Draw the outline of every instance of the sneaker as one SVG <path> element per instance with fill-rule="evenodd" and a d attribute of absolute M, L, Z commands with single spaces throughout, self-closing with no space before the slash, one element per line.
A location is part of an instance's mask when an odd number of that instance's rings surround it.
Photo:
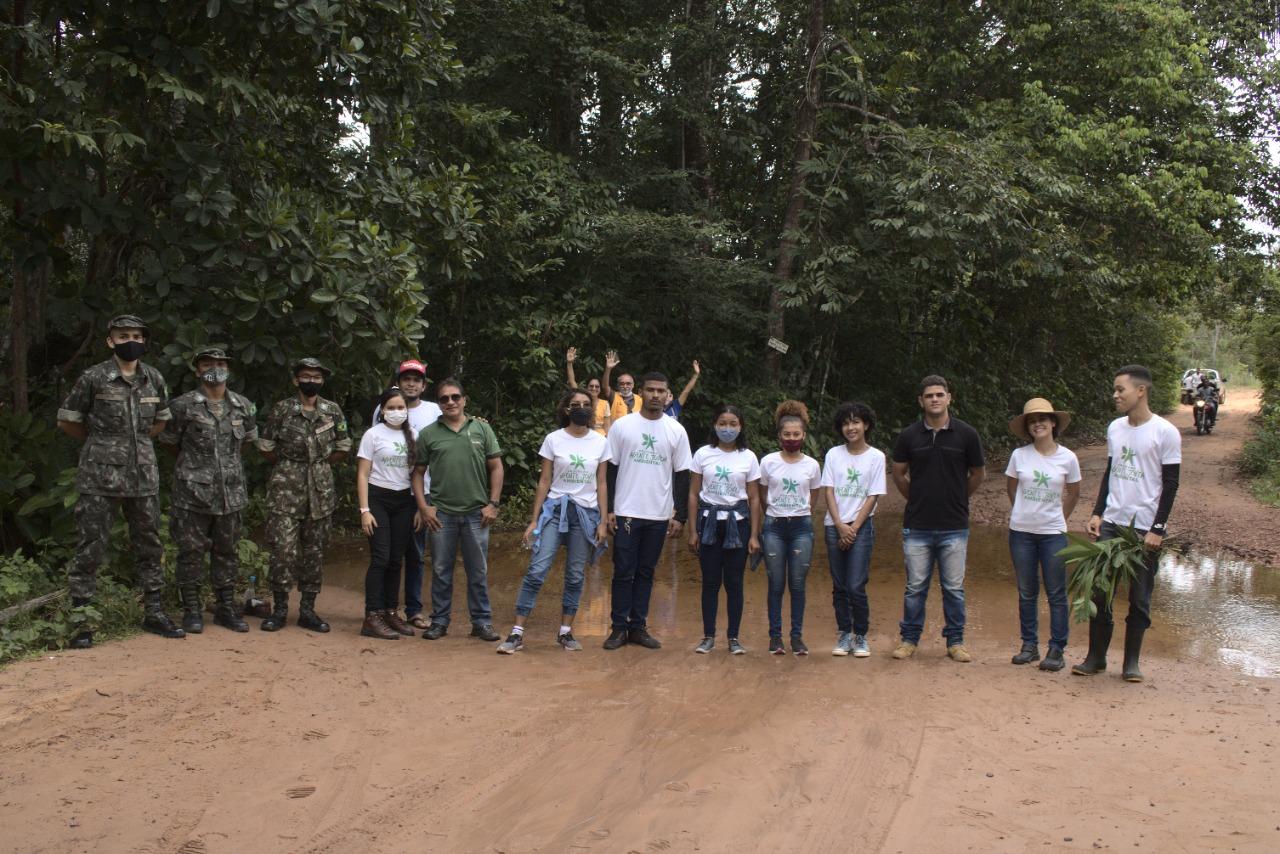
<path fill-rule="evenodd" d="M 776 655 L 784 655 L 786 651 L 782 641 L 781 636 L 770 636 L 769 647 L 769 653 Z"/>
<path fill-rule="evenodd" d="M 947 649 L 947 655 L 953 660 L 957 662 L 964 663 L 970 662 L 972 658 L 964 645 L 960 643 L 949 645 Z"/>
<path fill-rule="evenodd" d="M 496 647 L 497 652 L 503 654 L 512 654 L 523 649 L 523 635 L 512 633 L 507 639 Z"/>
<path fill-rule="evenodd" d="M 575 639 L 570 631 L 559 635 L 556 642 L 568 651 L 579 651 L 583 649 L 582 644 Z"/>
<path fill-rule="evenodd" d="M 831 654 L 835 656 L 843 657 L 849 655 L 851 648 L 851 637 L 850 633 L 844 632 L 839 632 L 836 645 L 833 648 Z"/>
<path fill-rule="evenodd" d="M 423 633 L 422 638 L 429 640 L 436 640 L 442 638 L 447 634 L 448 628 L 446 624 L 432 622 Z"/>
<path fill-rule="evenodd" d="M 1020 650 L 1017 654 L 1012 657 L 1011 663 L 1015 665 L 1021 665 L 1040 660 L 1037 644 L 1029 643 L 1024 641 Z"/>
<path fill-rule="evenodd" d="M 700 654 L 708 654 L 713 650 L 715 643 L 714 638 L 710 637 L 704 637 L 699 644 L 695 647 L 694 652 Z"/>
<path fill-rule="evenodd" d="M 892 653 L 892 658 L 901 660 L 911 658 L 917 652 L 917 644 L 902 640 Z"/>
<path fill-rule="evenodd" d="M 728 641 L 728 650 L 731 655 L 741 655 L 746 654 L 747 650 L 742 646 L 737 638 L 730 638 Z"/>
<path fill-rule="evenodd" d="M 474 623 L 469 636 L 490 642 L 500 640 L 500 635 L 496 632 L 491 624 Z"/>
<path fill-rule="evenodd" d="M 1046 655 L 1039 665 L 1039 670 L 1056 672 L 1064 668 L 1065 664 L 1062 650 L 1050 645 Z"/>
<path fill-rule="evenodd" d="M 614 628 L 606 640 L 603 644 L 604 650 L 615 650 L 628 643 L 628 631 L 624 628 Z"/>
<path fill-rule="evenodd" d="M 660 649 L 661 645 L 660 641 L 649 634 L 646 627 L 642 627 L 630 630 L 628 638 L 628 643 L 639 645 L 648 649 Z"/>
<path fill-rule="evenodd" d="M 854 635 L 852 643 L 852 653 L 855 658 L 865 658 L 871 655 L 868 642 L 865 635 Z"/>
<path fill-rule="evenodd" d="M 806 656 L 809 652 L 808 648 L 801 637 L 797 635 L 794 635 L 790 638 L 792 651 L 796 656 Z"/>

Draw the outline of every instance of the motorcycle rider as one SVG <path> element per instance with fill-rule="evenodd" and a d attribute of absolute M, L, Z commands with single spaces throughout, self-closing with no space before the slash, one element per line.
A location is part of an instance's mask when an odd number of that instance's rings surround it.
<path fill-rule="evenodd" d="M 1205 426 L 1210 427 L 1216 426 L 1216 417 L 1218 409 L 1218 389 L 1216 385 L 1207 374 L 1202 374 L 1200 382 L 1196 389 L 1196 398 L 1205 400 Z"/>

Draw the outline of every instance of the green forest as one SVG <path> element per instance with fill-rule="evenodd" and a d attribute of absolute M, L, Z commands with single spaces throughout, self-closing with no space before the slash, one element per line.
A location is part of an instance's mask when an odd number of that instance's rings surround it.
<path fill-rule="evenodd" d="M 1185 335 L 1203 320 L 1243 332 L 1276 312 L 1280 287 L 1265 228 L 1280 226 L 1280 169 L 1267 147 L 1280 143 L 1280 54 L 1275 0 L 1016 0 L 1004 1 L 702 0 L 202 0 L 198 2 L 9 0 L 0 25 L 0 509 L 3 552 L 70 540 L 74 444 L 53 429 L 53 413 L 80 371 L 105 357 L 105 319 L 128 310 L 151 324 L 149 356 L 177 394 L 195 385 L 187 360 L 204 343 L 225 343 L 235 356 L 233 385 L 262 407 L 287 394 L 291 359 L 317 355 L 336 370 L 329 390 L 359 430 L 397 361 L 412 354 L 426 360 L 432 380 L 457 375 L 506 448 L 509 490 L 528 490 L 570 345 L 579 348 L 578 378 L 599 373 L 606 348 L 618 349 L 624 371 L 664 370 L 680 385 L 697 358 L 704 372 L 684 419 L 696 439 L 711 404 L 725 399 L 746 408 L 758 438 L 780 398 L 805 399 L 820 420 L 843 398 L 868 401 L 889 431 L 915 416 L 918 379 L 936 371 L 952 380 L 956 411 L 996 444 L 1026 397 L 1043 395 L 1095 428 L 1108 416 L 1112 369 L 1133 361 L 1151 366 L 1171 402 Z"/>

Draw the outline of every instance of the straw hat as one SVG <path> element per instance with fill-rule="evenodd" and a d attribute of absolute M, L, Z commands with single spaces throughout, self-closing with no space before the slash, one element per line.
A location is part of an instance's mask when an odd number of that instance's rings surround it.
<path fill-rule="evenodd" d="M 1055 410 L 1053 406 L 1048 400 L 1041 398 L 1032 398 L 1025 403 L 1022 413 L 1009 421 L 1009 429 L 1015 435 L 1025 440 L 1032 440 L 1026 428 L 1026 416 L 1033 414 L 1049 414 L 1056 417 L 1058 435 L 1062 434 L 1070 423 L 1071 417 L 1070 413 L 1060 410 Z"/>

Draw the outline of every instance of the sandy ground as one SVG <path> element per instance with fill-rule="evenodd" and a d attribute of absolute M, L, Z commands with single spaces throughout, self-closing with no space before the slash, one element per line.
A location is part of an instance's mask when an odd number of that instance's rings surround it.
<path fill-rule="evenodd" d="M 567 654 L 553 644 L 559 574 L 544 590 L 524 653 L 494 656 L 492 645 L 467 638 L 462 602 L 455 601 L 454 633 L 440 641 L 375 642 L 358 636 L 360 549 L 337 555 L 320 603 L 335 632 L 231 633 L 216 627 L 180 642 L 145 636 L 79 653 L 57 653 L 0 670 L 0 850 L 20 852 L 394 852 L 933 851 L 1280 851 L 1280 680 L 1242 675 L 1168 627 L 1152 632 L 1142 686 L 1123 683 L 1116 675 L 1122 630 L 1117 632 L 1110 673 L 1089 679 L 1010 666 L 1017 642 L 1015 597 L 1006 567 L 970 584 L 968 643 L 977 660 L 962 666 L 943 657 L 936 587 L 920 655 L 904 663 L 888 657 L 901 609 L 901 558 L 891 515 L 884 515 L 873 561 L 871 659 L 833 658 L 829 587 L 821 552 L 810 576 L 806 634 L 816 653 L 806 658 L 764 655 L 764 582 L 750 575 L 743 637 L 751 654 L 697 656 L 697 568 L 680 549 L 670 548 L 661 565 L 650 620 L 665 649 L 604 651 L 609 570 L 591 574 L 577 630 L 587 649 Z M 508 537 L 495 541 L 492 588 L 499 628 L 506 627 L 526 554 Z M 998 563 L 999 537 L 988 531 L 981 555 L 971 550 L 971 567 Z M 1233 409 L 1204 447 L 1225 446 L 1243 416 Z M 1181 519 L 1216 512 L 1185 485 Z M 1275 622 L 1275 585 L 1268 592 L 1262 619 Z M 1269 510 L 1257 524 L 1276 534 L 1277 514 Z M 1216 473 L 1196 479 L 1219 489 Z M 1083 654 L 1074 638 L 1069 661 Z"/>
<path fill-rule="evenodd" d="M 1256 501 L 1236 465 L 1244 441 L 1253 435 L 1252 419 L 1259 407 L 1259 393 L 1250 389 L 1230 390 L 1213 432 L 1206 436 L 1195 435 L 1191 406 L 1181 406 L 1168 418 L 1183 434 L 1183 456 L 1178 493 L 1168 530 L 1201 551 L 1220 551 L 1270 566 L 1280 566 L 1280 510 Z M 1105 443 L 1077 447 L 1069 435 L 1063 440 L 1077 452 L 1083 473 L 1081 500 L 1069 524 L 1073 530 L 1083 531 L 1089 516 L 1108 460 Z M 1009 511 L 1002 466 L 992 466 L 987 479 L 972 504 L 973 521 L 1007 526 Z"/>

